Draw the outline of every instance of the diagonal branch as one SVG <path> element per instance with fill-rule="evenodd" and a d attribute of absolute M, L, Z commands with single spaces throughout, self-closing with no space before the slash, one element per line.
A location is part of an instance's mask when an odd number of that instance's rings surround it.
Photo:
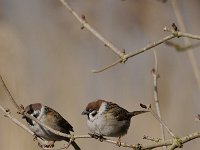
<path fill-rule="evenodd" d="M 19 111 L 21 111 L 21 109 L 17 103 L 14 99 L 12 95 L 11 94 L 11 93 L 7 87 L 0 73 L 0 81 L 2 84 L 5 90 L 5 91 L 8 95 L 11 101 L 18 110 Z"/>
<path fill-rule="evenodd" d="M 148 45 L 143 48 L 142 48 L 138 50 L 134 50 L 134 51 L 127 54 L 124 54 L 123 58 L 121 58 L 114 62 L 113 64 L 109 65 L 106 67 L 105 68 L 93 71 L 91 72 L 96 73 L 98 73 L 110 68 L 120 63 L 124 63 L 130 58 L 145 52 L 152 49 L 153 48 L 161 44 L 174 38 L 178 38 L 183 37 L 191 38 L 193 39 L 200 40 L 200 36 L 191 34 L 178 31 L 176 31 L 168 29 L 165 26 L 164 31 L 168 31 L 171 32 L 171 35 L 169 35 L 160 40 L 159 40 Z"/>
<path fill-rule="evenodd" d="M 98 39 L 102 42 L 103 42 L 105 46 L 109 47 L 115 54 L 117 54 L 120 59 L 117 60 L 113 63 L 101 69 L 91 71 L 94 73 L 98 73 L 108 69 L 120 63 L 125 63 L 128 59 L 155 47 L 163 43 L 163 39 L 164 41 L 164 42 L 174 38 L 177 37 L 186 37 L 188 38 L 200 40 L 200 36 L 182 32 L 176 32 L 176 34 L 172 33 L 172 35 L 170 35 L 164 38 L 157 42 L 155 42 L 141 49 L 131 52 L 128 54 L 126 54 L 105 38 L 90 25 L 86 19 L 87 18 L 83 15 L 80 17 L 68 3 L 64 0 L 60 0 L 60 1 L 71 14 L 80 22 L 83 27 L 81 28 L 85 28 L 89 31 Z M 194 58 L 191 62 L 193 66 L 194 68 L 195 66 Z M 197 75 L 197 71 L 195 71 L 196 77 Z M 200 84 L 200 76 L 199 78 L 199 86 Z M 189 56 L 192 57 L 192 55 Z M 198 69 L 193 69 L 196 70 Z"/>
<path fill-rule="evenodd" d="M 161 123 L 163 127 L 165 127 L 169 134 L 174 138 L 178 137 L 176 136 L 175 136 L 171 130 L 172 129 L 169 129 L 167 125 L 166 126 L 166 122 L 165 124 L 162 119 L 154 112 L 152 108 L 148 108 L 153 116 L 160 122 L 160 125 Z"/>
<path fill-rule="evenodd" d="M 43 123 L 41 122 L 37 119 L 29 114 L 23 110 L 23 108 L 19 106 L 13 97 L 11 93 L 7 87 L 1 75 L 0 76 L 0 81 L 2 84 L 4 88 L 10 99 L 10 100 L 18 110 L 21 115 L 24 115 L 30 119 L 33 120 L 40 125 L 46 128 L 52 132 L 56 134 L 64 137 L 71 138 L 71 135 L 65 134 L 61 132 L 55 130 L 49 127 Z"/>
<path fill-rule="evenodd" d="M 145 47 L 135 51 L 131 52 L 127 54 L 124 54 L 124 57 L 119 59 L 110 65 L 107 65 L 109 66 L 102 68 L 104 69 L 95 70 L 91 71 L 94 73 L 98 73 L 110 68 L 120 63 L 124 63 L 130 58 L 140 54 L 149 50 L 153 48 L 154 47 L 155 47 L 167 41 L 176 37 L 175 35 L 170 35 L 168 36 L 167 36 L 160 40 L 150 44 L 146 46 Z"/>
<path fill-rule="evenodd" d="M 83 27 L 81 28 L 85 28 L 89 31 L 98 39 L 104 43 L 104 45 L 105 45 L 111 49 L 111 50 L 121 58 L 123 58 L 124 54 L 125 53 L 121 52 L 122 51 L 118 49 L 118 48 L 105 38 L 90 25 L 86 19 L 86 18 L 83 14 L 82 17 L 79 16 L 65 0 L 60 0 L 60 1 L 71 14 L 80 22 Z"/>
<path fill-rule="evenodd" d="M 10 110 L 6 109 L 1 105 L 0 104 L 0 109 L 4 112 L 5 116 L 6 117 L 7 117 L 14 123 L 18 126 L 20 127 L 33 136 L 35 136 L 35 134 L 26 126 L 20 122 L 12 116 Z M 41 143 L 45 144 L 45 143 L 41 138 L 37 137 L 35 137 L 38 142 Z"/>

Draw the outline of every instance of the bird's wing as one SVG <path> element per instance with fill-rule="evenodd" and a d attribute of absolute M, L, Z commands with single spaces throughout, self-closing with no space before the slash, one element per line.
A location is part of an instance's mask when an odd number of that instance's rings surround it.
<path fill-rule="evenodd" d="M 115 118 L 119 121 L 121 121 L 126 120 L 131 118 L 128 111 L 125 109 L 114 103 L 110 102 L 109 102 L 106 109 L 107 109 L 108 112 L 112 113 Z"/>
<path fill-rule="evenodd" d="M 71 131 L 74 132 L 73 128 L 68 121 L 63 118 L 59 113 L 52 109 L 48 107 L 44 108 L 47 109 L 48 109 L 48 114 L 46 114 L 48 119 L 49 117 L 47 116 L 51 116 L 52 117 L 53 115 L 53 118 L 50 119 L 52 123 L 51 124 L 52 126 L 50 126 L 56 130 L 63 131 L 63 132 L 68 134 L 70 130 Z M 53 125 L 57 124 L 57 126 L 53 126 Z M 62 130 L 59 129 L 61 128 Z"/>

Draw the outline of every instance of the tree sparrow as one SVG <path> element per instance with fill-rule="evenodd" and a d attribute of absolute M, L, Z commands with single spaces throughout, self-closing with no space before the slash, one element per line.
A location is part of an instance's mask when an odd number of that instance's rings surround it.
<path fill-rule="evenodd" d="M 118 142 L 120 142 L 120 140 L 121 136 L 125 135 L 127 132 L 129 128 L 131 120 L 132 117 L 140 114 L 148 112 L 149 111 L 137 111 L 129 112 L 125 109 L 121 107 L 114 103 L 103 100 L 98 100 L 96 101 L 90 102 L 86 107 L 86 108 L 82 113 L 82 115 L 87 115 L 87 124 L 89 129 L 92 133 L 93 134 L 100 137 L 106 136 L 111 137 L 119 137 Z"/>
<path fill-rule="evenodd" d="M 27 113 L 36 118 L 40 121 L 48 126 L 53 129 L 59 131 L 63 133 L 70 134 L 70 131 L 74 132 L 72 127 L 59 113 L 52 109 L 39 103 L 34 103 L 36 104 L 31 104 L 26 107 L 25 110 Z M 34 121 L 30 119 L 25 116 L 22 117 L 25 118 L 31 131 L 35 133 L 36 136 L 40 137 L 45 140 L 52 143 L 52 147 L 54 143 L 56 141 L 66 140 L 65 141 L 69 142 L 69 139 L 65 137 L 60 136 L 53 133 L 44 127 L 43 127 Z M 80 148 L 74 141 L 71 143 L 75 150 L 80 150 Z"/>

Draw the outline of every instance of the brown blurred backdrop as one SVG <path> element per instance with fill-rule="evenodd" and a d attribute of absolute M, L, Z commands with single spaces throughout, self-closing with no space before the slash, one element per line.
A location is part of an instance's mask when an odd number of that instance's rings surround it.
<path fill-rule="evenodd" d="M 154 107 L 153 94 L 152 77 L 150 72 L 154 64 L 154 59 L 152 50 L 139 55 L 133 58 L 129 59 L 125 65 L 119 65 L 99 74 L 90 73 L 92 69 L 98 69 L 115 61 L 118 57 L 86 30 L 81 30 L 81 25 L 62 5 L 59 1 L 53 0 L 0 0 L 0 71 L 6 83 L 17 102 L 25 106 L 31 103 L 40 102 L 53 108 L 58 111 L 74 126 L 75 134 L 87 134 L 86 119 L 81 113 L 87 103 L 98 98 L 106 99 L 115 102 L 130 111 L 140 109 L 139 103 L 152 104 Z M 120 48 L 126 49 L 127 52 L 139 49 L 167 35 L 162 29 L 165 26 L 171 27 L 172 22 L 177 22 L 170 2 L 162 3 L 156 0 L 128 0 L 124 1 L 116 0 L 84 0 L 67 0 L 79 15 L 84 14 L 92 26 L 104 36 Z M 163 44 L 155 48 L 157 51 L 160 77 L 158 89 L 161 107 L 161 111 L 164 120 L 172 131 L 179 136 L 183 136 L 196 131 L 200 130 L 200 123 L 194 121 L 195 114 L 200 113 L 199 89 L 191 66 L 186 52 L 177 52 L 172 48 L 168 47 Z M 23 150 L 27 149 L 31 150 L 40 149 L 32 137 L 23 130 L 12 123 L 0 113 L 0 150 Z M 142 140 L 143 134 L 155 137 L 160 137 L 160 131 L 158 122 L 149 114 L 145 114 L 132 119 L 131 126 L 127 135 L 121 139 L 131 144 L 141 143 L 146 144 L 152 142 Z M 199 25 L 200 27 L 200 4 L 199 0 L 177 0 L 188 32 L 200 35 Z M 77 141 L 83 150 L 102 149 L 123 149 L 113 145 L 90 139 L 79 139 Z M 16 110 L 10 102 L 3 88 L 0 86 L 0 102 L 5 108 L 10 108 L 14 116 L 24 123 L 26 122 L 16 114 Z M 183 150 L 191 149 L 194 150 L 199 150 L 199 139 L 197 139 L 185 144 Z M 198 66 L 200 62 L 199 57 L 200 57 L 199 48 L 193 49 Z M 172 40 L 183 45 L 183 38 Z M 192 43 L 198 43 L 198 41 L 192 40 Z M 57 146 L 62 145 L 61 141 Z M 171 138 L 167 133 L 167 138 Z"/>

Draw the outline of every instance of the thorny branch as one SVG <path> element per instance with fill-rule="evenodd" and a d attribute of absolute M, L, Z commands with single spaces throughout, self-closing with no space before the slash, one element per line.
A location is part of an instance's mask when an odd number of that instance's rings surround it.
<path fill-rule="evenodd" d="M 118 55 L 119 59 L 114 62 L 111 64 L 106 66 L 101 69 L 97 70 L 92 70 L 93 73 L 98 73 L 106 70 L 120 63 L 125 63 L 128 59 L 146 51 L 147 51 L 161 44 L 174 38 L 186 37 L 189 38 L 193 39 L 200 40 L 200 36 L 182 32 L 174 30 L 170 30 L 171 34 L 156 42 L 154 42 L 149 45 L 148 45 L 141 49 L 137 50 L 135 50 L 127 54 L 126 55 L 125 51 L 121 50 L 105 38 L 91 26 L 85 16 L 86 15 L 81 15 L 82 17 L 79 16 L 75 11 L 69 4 L 69 3 L 64 0 L 60 0 L 60 1 L 71 14 L 81 23 L 82 27 L 82 29 L 85 28 L 89 31 L 98 39 L 102 42 L 103 42 L 105 46 L 110 48 L 114 53 Z"/>

